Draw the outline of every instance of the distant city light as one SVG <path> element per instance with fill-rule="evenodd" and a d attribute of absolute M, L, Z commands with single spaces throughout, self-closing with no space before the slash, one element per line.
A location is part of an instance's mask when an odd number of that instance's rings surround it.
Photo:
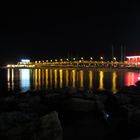
<path fill-rule="evenodd" d="M 21 59 L 21 62 L 24 63 L 30 63 L 30 60 L 28 59 Z"/>
<path fill-rule="evenodd" d="M 112 59 L 116 61 L 116 57 L 112 57 L 114 58 Z"/>
<path fill-rule="evenodd" d="M 90 60 L 93 60 L 92 56 L 91 58 L 90 56 Z"/>
<path fill-rule="evenodd" d="M 103 60 L 103 57 L 100 57 L 101 60 Z"/>

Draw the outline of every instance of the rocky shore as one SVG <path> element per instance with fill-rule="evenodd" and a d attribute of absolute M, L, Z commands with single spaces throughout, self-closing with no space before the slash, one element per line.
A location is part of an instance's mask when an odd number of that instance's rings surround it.
<path fill-rule="evenodd" d="M 140 126 L 140 85 L 138 81 L 135 86 L 125 87 L 120 90 L 116 95 L 108 91 L 101 91 L 91 92 L 87 91 L 74 93 L 61 93 L 57 92 L 37 91 L 31 91 L 24 93 L 8 93 L 4 96 L 0 98 L 0 139 L 3 140 L 56 140 L 86 139 L 88 140 L 93 139 L 98 140 L 111 139 L 109 140 L 127 139 L 125 140 L 134 139 L 140 137 L 140 132 L 139 134 Z"/>

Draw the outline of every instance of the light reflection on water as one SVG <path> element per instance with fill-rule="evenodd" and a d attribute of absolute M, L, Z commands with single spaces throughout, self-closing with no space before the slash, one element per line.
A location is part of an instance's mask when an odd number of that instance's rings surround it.
<path fill-rule="evenodd" d="M 22 91 L 24 92 L 30 90 L 30 70 L 28 69 L 20 69 L 20 86 Z M 13 70 L 13 72 L 14 72 L 14 71 Z"/>
<path fill-rule="evenodd" d="M 77 68 L 69 69 L 63 68 L 59 69 L 55 68 L 51 68 L 49 69 L 7 69 L 7 87 L 9 90 L 13 90 L 20 89 L 21 92 L 24 92 L 30 90 L 51 89 L 60 89 L 62 90 L 68 87 L 69 88 L 81 90 L 94 90 L 101 89 L 99 90 L 107 89 L 112 91 L 116 93 L 118 89 L 119 89 L 125 85 L 129 86 L 130 85 L 134 85 L 137 80 L 139 80 L 140 76 L 140 72 L 131 72 L 123 70 L 109 70 L 101 69 L 103 70 L 85 69 L 75 69 Z"/>
<path fill-rule="evenodd" d="M 135 85 L 135 84 L 139 79 L 140 81 L 140 73 L 136 72 L 127 72 L 125 76 L 125 84 L 126 86 Z"/>

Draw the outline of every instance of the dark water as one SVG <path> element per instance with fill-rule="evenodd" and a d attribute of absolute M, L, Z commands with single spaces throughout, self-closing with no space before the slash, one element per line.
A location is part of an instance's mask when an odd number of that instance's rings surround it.
<path fill-rule="evenodd" d="M 49 69 L 1 69 L 0 72 L 0 89 L 1 91 L 6 90 L 10 91 L 11 90 L 19 91 L 21 92 L 25 92 L 29 90 L 39 90 L 43 89 L 50 90 L 63 90 L 67 88 L 69 88 L 73 90 L 77 89 L 78 90 L 95 90 L 99 89 L 101 90 L 106 89 L 114 92 L 115 93 L 122 87 L 125 85 L 129 86 L 130 85 L 134 85 L 136 81 L 140 79 L 140 71 L 117 70 L 103 69 L 93 69 L 85 68 L 81 69 L 73 68 L 68 69 L 64 68 L 51 68 Z"/>

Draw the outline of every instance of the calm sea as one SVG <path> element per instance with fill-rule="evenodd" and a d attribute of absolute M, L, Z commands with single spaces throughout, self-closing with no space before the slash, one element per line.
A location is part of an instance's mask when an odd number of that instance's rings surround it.
<path fill-rule="evenodd" d="M 105 69 L 77 68 L 49 68 L 47 69 L 1 69 L 0 72 L 0 90 L 3 91 L 16 91 L 25 92 L 29 90 L 43 90 L 41 89 L 50 90 L 64 90 L 68 88 L 72 90 L 82 90 L 80 91 L 89 90 L 94 90 L 92 91 L 99 89 L 101 90 L 106 89 L 114 92 L 115 94 L 121 87 L 125 86 L 134 85 L 137 80 L 140 80 L 140 71 L 135 71 L 125 70 L 119 69 L 121 70 L 109 69 Z"/>

